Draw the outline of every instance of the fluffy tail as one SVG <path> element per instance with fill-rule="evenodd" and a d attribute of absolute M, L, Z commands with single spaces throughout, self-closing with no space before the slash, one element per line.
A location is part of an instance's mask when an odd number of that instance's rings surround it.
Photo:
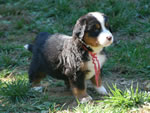
<path fill-rule="evenodd" d="M 24 45 L 24 48 L 30 51 L 31 53 L 33 50 L 33 45 L 31 44 L 28 44 Z"/>

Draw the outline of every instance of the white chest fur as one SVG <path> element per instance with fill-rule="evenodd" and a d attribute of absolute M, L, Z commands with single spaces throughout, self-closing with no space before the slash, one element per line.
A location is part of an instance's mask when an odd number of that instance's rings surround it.
<path fill-rule="evenodd" d="M 94 65 L 92 60 L 92 57 L 90 56 L 90 61 L 87 62 L 87 67 L 89 71 L 86 75 L 85 79 L 89 80 L 88 79 L 91 79 L 95 75 L 95 69 L 94 69 Z M 98 58 L 100 65 L 100 66 L 102 68 L 103 65 L 106 59 L 106 56 L 101 54 L 97 54 L 97 58 Z M 95 62 L 96 62 L 96 61 Z M 96 64 L 97 64 L 97 63 Z"/>

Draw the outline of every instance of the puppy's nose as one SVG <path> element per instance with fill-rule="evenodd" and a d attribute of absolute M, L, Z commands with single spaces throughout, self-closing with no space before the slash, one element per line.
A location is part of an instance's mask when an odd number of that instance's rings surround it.
<path fill-rule="evenodd" d="M 112 38 L 112 37 L 113 36 L 110 36 L 106 37 L 110 42 Z"/>

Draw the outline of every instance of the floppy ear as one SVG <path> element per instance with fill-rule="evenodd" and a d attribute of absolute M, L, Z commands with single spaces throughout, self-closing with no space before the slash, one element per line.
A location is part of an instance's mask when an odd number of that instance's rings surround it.
<path fill-rule="evenodd" d="M 74 27 L 73 32 L 73 37 L 81 39 L 83 39 L 84 33 L 85 33 L 86 25 L 86 19 L 84 15 L 83 17 L 82 17 L 78 20 L 77 21 Z"/>

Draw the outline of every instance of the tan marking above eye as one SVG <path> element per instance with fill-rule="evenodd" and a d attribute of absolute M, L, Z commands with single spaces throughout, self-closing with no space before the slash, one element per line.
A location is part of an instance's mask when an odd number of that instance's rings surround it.
<path fill-rule="evenodd" d="M 87 45 L 89 45 L 94 47 L 98 47 L 100 45 L 98 41 L 97 37 L 90 37 L 89 38 L 88 33 L 86 33 L 83 39 Z"/>
<path fill-rule="evenodd" d="M 106 27 L 109 27 L 109 25 L 107 21 L 105 24 Z"/>

